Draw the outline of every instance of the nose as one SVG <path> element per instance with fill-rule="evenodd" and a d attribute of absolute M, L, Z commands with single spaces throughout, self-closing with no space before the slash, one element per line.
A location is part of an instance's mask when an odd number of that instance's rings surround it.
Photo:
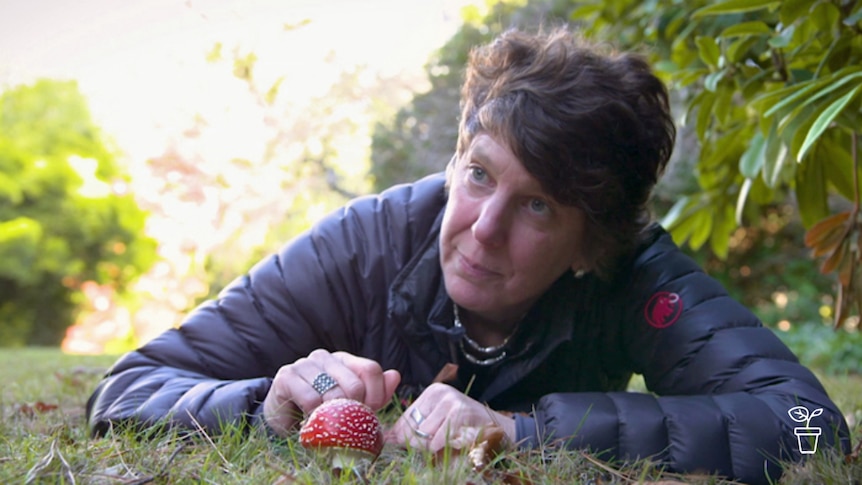
<path fill-rule="evenodd" d="M 472 227 L 472 232 L 475 239 L 480 243 L 486 246 L 496 247 L 505 243 L 507 237 L 509 226 L 509 218 L 505 202 L 493 197 L 491 197 L 483 202 L 477 218 Z"/>

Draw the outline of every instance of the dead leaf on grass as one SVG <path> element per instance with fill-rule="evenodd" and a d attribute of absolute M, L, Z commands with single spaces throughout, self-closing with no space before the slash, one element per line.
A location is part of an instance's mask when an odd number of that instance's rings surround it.
<path fill-rule="evenodd" d="M 296 479 L 294 476 L 290 475 L 282 475 L 274 481 L 272 485 L 287 485 L 291 484 L 296 483 Z"/>
<path fill-rule="evenodd" d="M 857 444 L 852 453 L 845 456 L 845 463 L 849 464 L 853 464 L 858 463 L 862 460 L 862 439 Z"/>
<path fill-rule="evenodd" d="M 20 405 L 18 409 L 19 413 L 31 418 L 37 414 L 43 414 L 57 409 L 60 407 L 58 405 L 45 403 L 41 401 L 37 401 L 31 405 L 25 403 Z"/>
<path fill-rule="evenodd" d="M 486 483 L 500 483 L 508 485 L 532 485 L 531 481 L 524 477 L 510 473 L 501 467 L 491 466 L 496 458 L 508 448 L 508 441 L 504 430 L 501 426 L 491 425 L 492 426 L 475 427 L 467 426 L 460 428 L 454 438 L 449 441 L 448 451 L 453 458 L 458 457 L 462 459 L 453 461 L 453 464 L 464 463 L 469 463 L 473 471 L 481 475 Z M 447 450 L 440 450 L 435 458 L 435 463 L 442 463 Z"/>

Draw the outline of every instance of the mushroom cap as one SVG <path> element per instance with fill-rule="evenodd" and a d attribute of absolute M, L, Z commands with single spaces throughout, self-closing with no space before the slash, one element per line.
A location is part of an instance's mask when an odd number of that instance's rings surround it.
<path fill-rule="evenodd" d="M 380 422 L 372 409 L 363 403 L 355 400 L 344 398 L 328 400 L 316 408 L 307 418 L 300 431 L 300 443 L 307 448 L 343 448 L 360 451 L 370 454 L 372 458 L 377 458 L 383 447 L 383 437 Z"/>

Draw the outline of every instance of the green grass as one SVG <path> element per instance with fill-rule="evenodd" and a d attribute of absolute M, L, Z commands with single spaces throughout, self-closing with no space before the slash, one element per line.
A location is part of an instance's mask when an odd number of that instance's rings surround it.
<path fill-rule="evenodd" d="M 479 471 L 474 470 L 466 456 L 446 455 L 435 457 L 421 451 L 386 448 L 380 458 L 365 469 L 361 480 L 356 474 L 333 474 L 322 458 L 300 447 L 295 437 L 275 443 L 255 434 L 249 436 L 236 432 L 212 437 L 201 433 L 185 438 L 170 433 L 144 440 L 131 432 L 120 431 L 108 438 L 92 439 L 87 435 L 83 405 L 103 372 L 117 358 L 113 356 L 67 356 L 54 349 L 0 350 L 0 367 L 3 371 L 3 389 L 0 395 L 0 483 L 159 484 L 188 483 L 253 484 L 386 483 L 420 484 L 509 483 L 643 483 L 655 480 L 680 480 L 686 483 L 723 483 L 714 477 L 677 476 L 661 472 L 646 462 L 613 468 L 584 453 L 547 450 L 503 454 L 492 466 Z M 845 463 L 842 458 L 818 453 L 803 466 L 792 466 L 780 484 L 823 483 L 862 483 L 862 462 Z M 854 424 L 854 445 L 862 436 L 862 377 L 856 376 L 822 376 L 825 385 L 836 402 Z M 633 389 L 643 385 L 635 381 Z"/>

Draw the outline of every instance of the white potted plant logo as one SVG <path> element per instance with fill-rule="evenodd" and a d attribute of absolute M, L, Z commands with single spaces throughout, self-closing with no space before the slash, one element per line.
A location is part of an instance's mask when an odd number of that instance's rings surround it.
<path fill-rule="evenodd" d="M 810 427 L 810 422 L 813 418 L 822 414 L 823 409 L 819 408 L 811 412 L 804 406 L 796 406 L 788 410 L 789 415 L 794 422 L 805 423 L 805 427 L 798 427 L 794 428 L 794 432 L 798 439 L 799 451 L 803 454 L 814 454 L 816 451 L 818 440 L 821 431 L 821 427 Z"/>

